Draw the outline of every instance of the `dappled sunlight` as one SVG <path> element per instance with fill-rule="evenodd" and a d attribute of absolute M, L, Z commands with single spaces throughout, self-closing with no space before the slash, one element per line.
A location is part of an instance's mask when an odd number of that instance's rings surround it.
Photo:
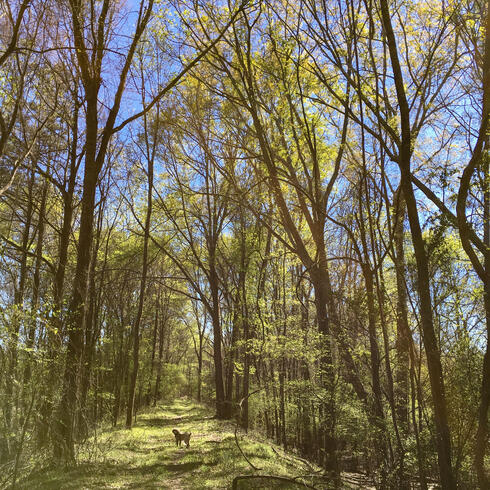
<path fill-rule="evenodd" d="M 490 0 L 0 0 L 0 488 L 92 489 L 305 488 L 490 489 Z"/>
<path fill-rule="evenodd" d="M 131 431 L 121 427 L 100 432 L 97 441 L 92 440 L 80 454 L 80 462 L 76 467 L 35 473 L 21 484 L 21 488 L 29 489 L 70 488 L 167 488 L 171 489 L 228 488 L 235 476 L 254 473 L 241 455 L 235 443 L 233 423 L 217 421 L 206 407 L 184 400 L 177 400 L 175 405 L 162 405 L 139 415 Z M 249 457 L 259 462 L 263 472 L 285 476 L 298 476 L 300 462 L 293 469 L 288 459 L 279 459 L 268 445 L 240 434 L 242 448 Z M 175 426 L 192 433 L 189 448 L 176 446 L 171 429 Z M 99 445 L 99 461 L 87 461 L 90 445 Z"/>

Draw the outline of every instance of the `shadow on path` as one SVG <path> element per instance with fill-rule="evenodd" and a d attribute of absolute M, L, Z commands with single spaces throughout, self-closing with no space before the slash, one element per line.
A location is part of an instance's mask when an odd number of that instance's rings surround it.
<path fill-rule="evenodd" d="M 157 417 L 141 419 L 145 426 L 146 425 L 152 427 L 170 427 L 181 423 L 202 422 L 206 421 L 211 419 L 211 417 L 205 417 L 201 415 L 196 415 L 192 416 L 184 416 L 172 418 Z"/>
<path fill-rule="evenodd" d="M 173 472 L 184 472 L 191 471 L 198 468 L 199 467 L 204 463 L 201 462 L 187 462 L 189 463 L 184 463 L 164 464 L 163 467 L 167 470 Z"/>

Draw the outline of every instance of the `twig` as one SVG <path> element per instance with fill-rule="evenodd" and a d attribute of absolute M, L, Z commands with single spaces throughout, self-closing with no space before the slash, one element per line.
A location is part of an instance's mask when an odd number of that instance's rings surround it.
<path fill-rule="evenodd" d="M 241 399 L 238 405 L 240 409 L 240 416 L 236 423 L 234 434 L 236 444 L 242 455 L 247 462 L 254 470 L 259 471 L 262 469 L 257 467 L 247 458 L 247 457 L 244 453 L 239 443 L 237 434 L 239 425 L 239 420 L 241 420 L 242 410 L 242 406 L 243 402 L 251 396 L 258 392 L 262 390 L 264 388 L 260 388 L 249 394 L 247 396 Z"/>
<path fill-rule="evenodd" d="M 35 399 L 36 391 L 37 390 L 33 390 L 31 399 L 29 407 L 22 427 L 21 436 L 19 443 L 15 460 L 15 463 L 13 471 L 12 486 L 13 490 L 16 487 L 16 483 L 18 471 L 20 463 L 20 459 L 22 452 L 26 433 L 28 424 L 32 411 Z"/>

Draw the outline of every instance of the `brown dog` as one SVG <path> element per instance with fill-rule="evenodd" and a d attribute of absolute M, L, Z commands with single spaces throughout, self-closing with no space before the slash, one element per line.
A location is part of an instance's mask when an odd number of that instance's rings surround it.
<path fill-rule="evenodd" d="M 186 433 L 188 432 L 182 433 L 177 429 L 173 429 L 172 431 L 175 437 L 176 441 L 176 446 L 180 446 L 183 440 L 186 445 L 188 449 L 190 446 L 190 439 L 191 433 Z"/>

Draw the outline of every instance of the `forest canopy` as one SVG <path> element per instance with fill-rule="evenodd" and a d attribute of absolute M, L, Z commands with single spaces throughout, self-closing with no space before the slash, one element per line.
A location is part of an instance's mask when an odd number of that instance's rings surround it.
<path fill-rule="evenodd" d="M 490 388 L 490 2 L 485 0 L 227 0 L 0 0 L 0 486 L 12 485 L 33 467 L 76 463 L 79 445 L 91 441 L 98 426 L 132 426 L 139 411 L 182 395 L 213 407 L 218 420 L 235 420 L 243 432 L 258 431 L 288 451 L 321 467 L 332 488 L 340 488 L 343 472 L 366 473 L 376 488 L 490 488 L 489 422 Z"/>

